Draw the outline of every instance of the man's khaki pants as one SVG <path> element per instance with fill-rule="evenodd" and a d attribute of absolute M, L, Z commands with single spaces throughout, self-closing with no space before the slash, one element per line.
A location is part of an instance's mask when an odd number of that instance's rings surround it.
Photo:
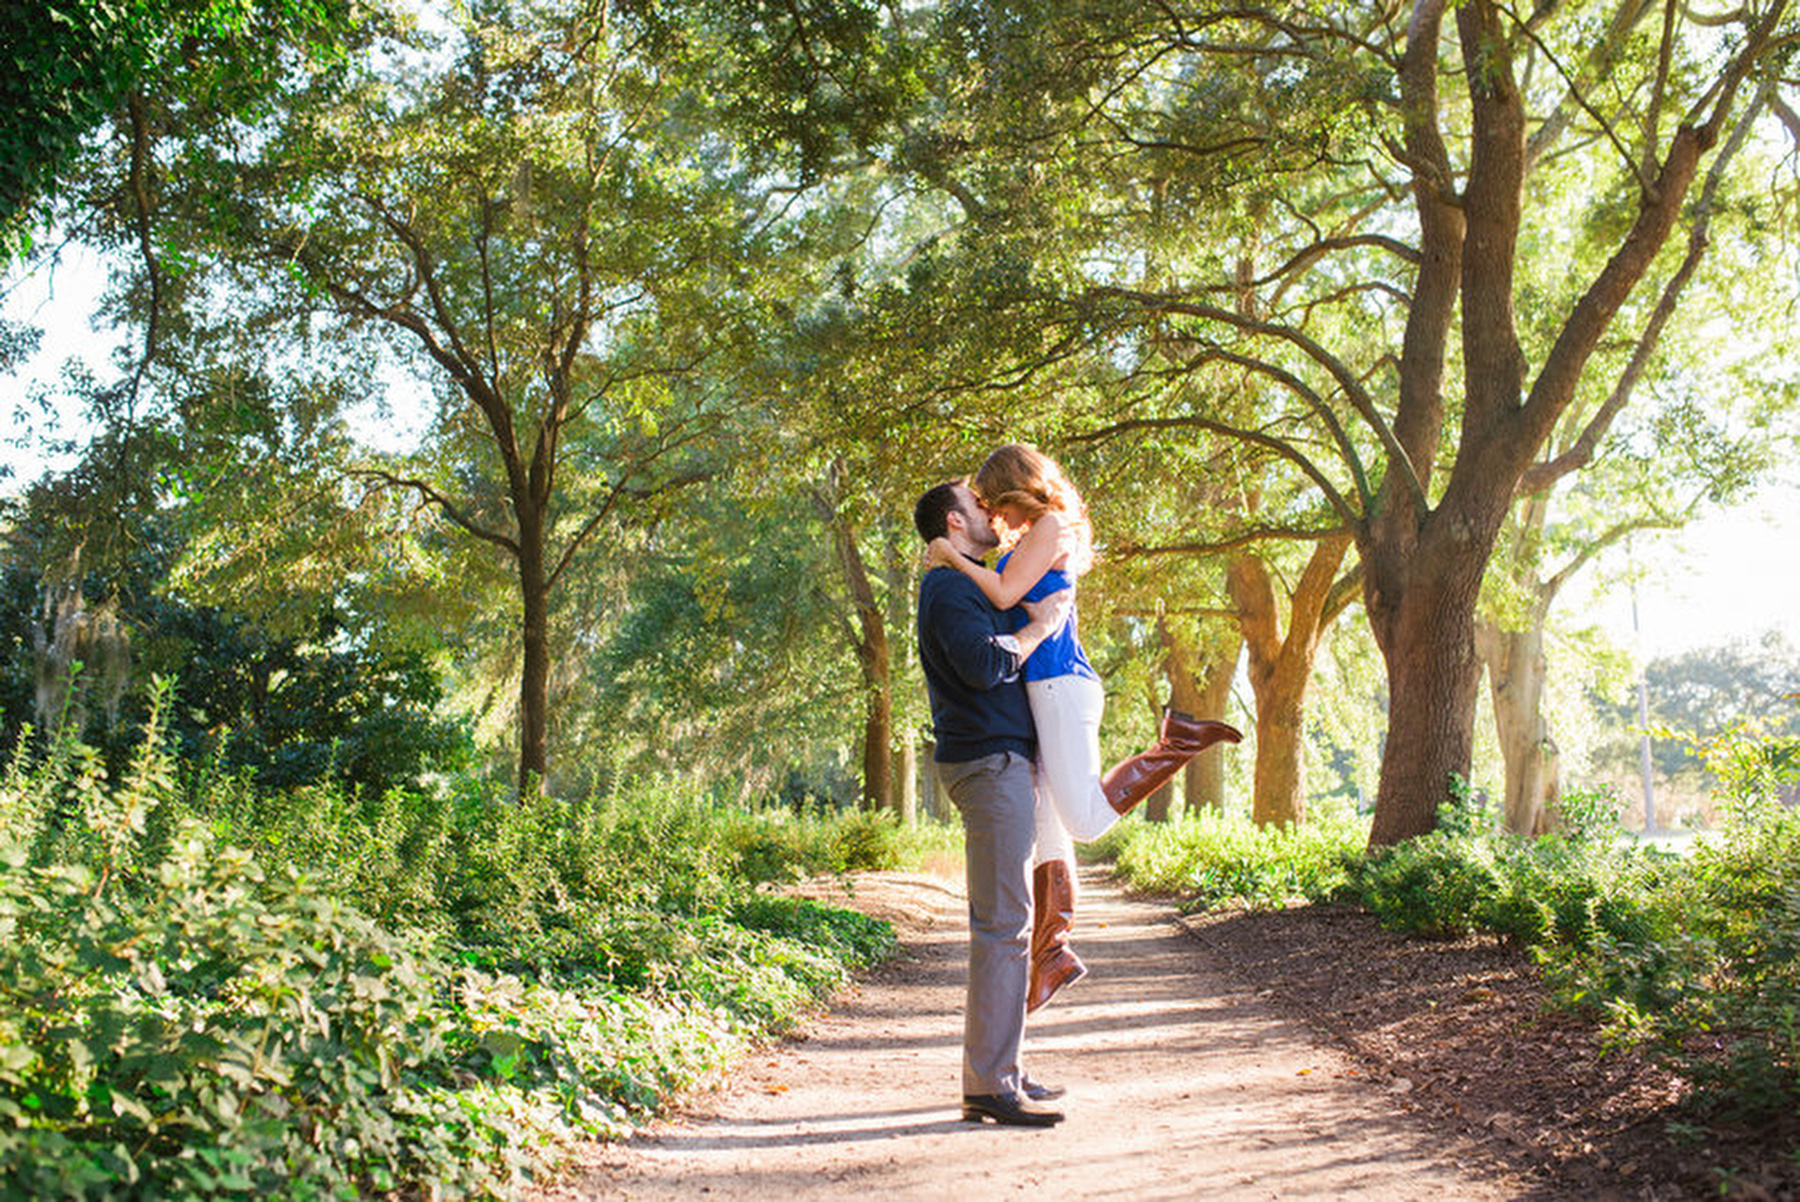
<path fill-rule="evenodd" d="M 1029 968 L 1029 941 L 1032 912 L 1030 878 L 1035 831 L 1034 768 L 1031 759 L 1009 752 L 964 762 L 936 764 L 941 783 L 962 817 L 965 830 L 966 881 L 970 914 L 970 952 L 965 1018 L 962 1082 L 964 1095 L 1019 1094 L 1022 1083 L 1021 1053 Z"/>

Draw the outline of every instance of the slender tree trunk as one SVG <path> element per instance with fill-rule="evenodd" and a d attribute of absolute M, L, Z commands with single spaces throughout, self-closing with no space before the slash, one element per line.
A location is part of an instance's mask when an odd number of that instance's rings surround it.
<path fill-rule="evenodd" d="M 909 726 L 899 733 L 893 771 L 893 791 L 901 824 L 909 827 L 917 824 L 919 805 L 917 737 Z"/>
<path fill-rule="evenodd" d="M 1175 779 L 1171 777 L 1152 792 L 1143 803 L 1142 812 L 1147 821 L 1157 823 L 1167 823 L 1170 819 L 1175 793 Z"/>
<path fill-rule="evenodd" d="M 1559 789 L 1559 754 L 1542 707 L 1547 668 L 1544 647 L 1545 615 L 1535 607 L 1525 629 L 1507 632 L 1488 622 L 1478 622 L 1475 645 L 1487 671 L 1501 753 L 1505 764 L 1504 813 L 1508 830 L 1529 837 L 1548 832 Z"/>
<path fill-rule="evenodd" d="M 887 688 L 868 683 L 863 743 L 863 805 L 870 810 L 899 809 L 894 805 L 891 701 Z M 885 674 L 885 665 L 880 671 Z"/>
<path fill-rule="evenodd" d="M 1196 756 L 1188 765 L 1185 780 L 1186 812 L 1191 815 L 1203 809 L 1224 810 L 1225 774 L 1227 744 L 1216 744 Z M 1205 717 L 1222 718 L 1228 706 L 1240 643 L 1234 642 L 1230 655 L 1215 662 L 1207 676 L 1207 683 L 1200 691 L 1196 713 Z"/>
<path fill-rule="evenodd" d="M 846 631 L 861 668 L 865 710 L 862 752 L 863 806 L 870 809 L 894 809 L 892 738 L 892 677 L 886 624 L 854 532 L 835 504 L 842 464 L 833 464 L 830 496 L 815 493 L 815 501 L 831 533 L 857 623 Z"/>
<path fill-rule="evenodd" d="M 544 527 L 542 513 L 533 506 L 518 505 L 519 536 L 517 561 L 522 607 L 522 667 L 519 702 L 520 718 L 520 752 L 518 786 L 521 797 L 544 791 L 547 769 L 548 689 L 550 660 L 548 611 L 549 587 L 545 563 Z"/>
<path fill-rule="evenodd" d="M 900 638 L 889 642 L 889 694 L 899 715 L 894 720 L 895 767 L 893 774 L 893 797 L 902 825 L 913 826 L 919 817 L 919 792 L 918 737 L 916 724 L 906 714 L 902 681 L 913 678 L 912 639 Z M 916 593 L 916 544 L 909 539 L 910 531 L 886 527 L 887 630 L 897 633 L 912 627 L 912 599 Z"/>
<path fill-rule="evenodd" d="M 1242 641 L 1235 631 L 1228 640 L 1208 640 L 1204 647 L 1191 646 L 1163 622 L 1160 632 L 1165 649 L 1164 671 L 1170 682 L 1172 706 L 1201 718 L 1222 718 L 1229 702 L 1231 685 Z M 1192 759 L 1184 771 L 1184 813 L 1193 814 L 1204 808 L 1223 810 L 1226 744 L 1215 744 Z"/>
<path fill-rule="evenodd" d="M 1336 571 L 1352 542 L 1346 533 L 1318 541 L 1288 605 L 1287 633 L 1281 633 L 1278 599 L 1272 578 L 1261 558 L 1241 555 L 1232 561 L 1227 574 L 1228 591 L 1239 612 L 1239 626 L 1249 653 L 1249 674 L 1256 701 L 1256 754 L 1253 817 L 1258 826 L 1295 824 L 1305 819 L 1304 725 L 1305 701 L 1321 636 L 1356 591 L 1353 578 L 1336 581 Z"/>
<path fill-rule="evenodd" d="M 1157 823 L 1167 822 L 1170 816 L 1170 809 L 1174 794 L 1174 786 L 1172 777 L 1148 795 L 1137 810 L 1147 821 Z M 1156 723 L 1160 721 L 1163 704 L 1154 677 L 1148 677 L 1145 682 L 1146 691 L 1144 698 L 1153 720 L 1153 729 L 1157 729 Z"/>
<path fill-rule="evenodd" d="M 927 738 L 920 746 L 918 757 L 918 775 L 921 806 L 924 813 L 935 821 L 947 818 L 946 810 L 940 799 L 935 763 L 936 743 Z"/>

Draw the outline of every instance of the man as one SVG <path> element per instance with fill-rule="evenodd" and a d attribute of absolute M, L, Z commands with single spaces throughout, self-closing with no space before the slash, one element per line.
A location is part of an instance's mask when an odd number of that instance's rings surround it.
<path fill-rule="evenodd" d="M 963 573 L 941 567 L 927 572 L 921 585 L 917 617 L 918 643 L 932 711 L 938 775 L 965 826 L 965 863 L 970 915 L 970 949 L 962 1070 L 963 1120 L 1035 1127 L 1054 1126 L 1064 1115 L 1035 1105 L 1030 1095 L 1053 1098 L 1060 1092 L 1028 1082 L 1020 1064 L 1028 986 L 1032 906 L 1031 873 L 1034 839 L 1036 734 L 1019 670 L 1036 645 L 1062 625 L 1073 599 L 1067 590 L 1025 607 L 1031 621 L 1017 633 Z M 958 552 L 980 562 L 999 542 L 990 517 L 967 486 L 957 480 L 927 490 L 915 507 L 915 525 L 924 541 L 947 537 Z"/>

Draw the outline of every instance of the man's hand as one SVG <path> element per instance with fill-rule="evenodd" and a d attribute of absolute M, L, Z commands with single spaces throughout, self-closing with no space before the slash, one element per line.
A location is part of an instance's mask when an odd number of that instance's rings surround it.
<path fill-rule="evenodd" d="M 1029 657 L 1039 644 L 1062 627 L 1073 609 L 1075 598 L 1074 588 L 1070 587 L 1053 593 L 1039 601 L 1027 601 L 1021 603 L 1031 621 L 1014 636 L 1018 643 L 1021 662 Z"/>
<path fill-rule="evenodd" d="M 1023 601 L 1022 605 L 1030 619 L 1030 625 L 1044 625 L 1046 635 L 1059 629 L 1066 620 L 1074 605 L 1075 592 L 1072 586 L 1053 593 L 1039 601 Z"/>

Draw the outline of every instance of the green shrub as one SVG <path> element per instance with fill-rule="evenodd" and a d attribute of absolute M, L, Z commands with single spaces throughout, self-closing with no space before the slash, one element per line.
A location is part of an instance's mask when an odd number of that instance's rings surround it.
<path fill-rule="evenodd" d="M 1296 898 L 1323 899 L 1341 887 L 1368 836 L 1366 824 L 1353 820 L 1323 820 L 1294 827 L 1257 827 L 1246 819 L 1205 811 L 1177 822 L 1119 824 L 1115 854 L 1117 867 L 1135 887 L 1185 897 L 1197 909 L 1233 904 L 1257 907 L 1279 907 Z"/>
<path fill-rule="evenodd" d="M 1354 892 L 1361 904 L 1381 918 L 1384 926 L 1428 937 L 1450 937 L 1465 934 L 1476 927 L 1500 888 L 1500 877 L 1490 844 L 1482 839 L 1436 830 L 1370 857 L 1361 867 L 1353 884 Z"/>
<path fill-rule="evenodd" d="M 760 893 L 743 898 L 733 909 L 733 921 L 744 927 L 798 940 L 810 946 L 832 949 L 844 964 L 857 968 L 873 966 L 891 957 L 897 949 L 892 927 L 887 923 L 850 910 L 836 908 L 805 899 Z"/>
<path fill-rule="evenodd" d="M 689 790 L 645 785 L 618 798 L 514 803 L 479 782 L 459 781 L 440 795 L 397 790 L 374 798 L 323 785 L 270 795 L 235 777 L 212 775 L 181 788 L 153 706 L 149 735 L 117 782 L 91 749 L 60 739 L 39 756 L 18 750 L 0 779 L 0 1196 L 232 1196 L 275 1190 L 288 1197 L 350 1197 L 422 1186 L 444 1194 L 506 1194 L 578 1134 L 609 1134 L 791 1022 L 799 1011 L 892 945 L 885 923 L 758 893 L 737 872 L 746 831 L 773 820 L 712 807 Z M 817 855 L 840 863 L 893 846 L 877 822 L 812 816 L 791 855 L 768 860 L 778 876 Z"/>
<path fill-rule="evenodd" d="M 754 813 L 732 812 L 733 828 L 726 840 L 736 853 L 735 874 L 749 882 L 788 882 L 815 876 L 898 868 L 906 859 L 910 840 L 890 811 L 844 810 L 808 805 L 795 809 L 773 808 Z"/>
<path fill-rule="evenodd" d="M 1506 833 L 1482 800 L 1459 789 L 1441 808 L 1437 831 L 1365 857 L 1361 851 L 1366 829 L 1328 821 L 1285 832 L 1211 814 L 1171 824 L 1123 823 L 1100 844 L 1135 886 L 1189 897 L 1196 906 L 1281 905 L 1293 898 L 1348 897 L 1392 928 L 1432 938 L 1485 933 L 1530 949 L 1559 1003 L 1593 1012 L 1610 1042 L 1647 1046 L 1694 1084 L 1698 1107 L 1748 1123 L 1791 1113 L 1800 1101 L 1800 814 L 1779 801 L 1800 773 L 1800 739 L 1767 737 L 1742 725 L 1698 745 L 1720 786 L 1725 828 L 1683 858 L 1620 840 L 1617 797 L 1609 790 L 1570 794 L 1561 802 L 1559 831 L 1533 840 Z"/>
<path fill-rule="evenodd" d="M 1779 805 L 1779 791 L 1800 775 L 1794 739 L 1764 737 L 1753 727 L 1742 725 L 1697 745 L 1720 786 L 1725 825 L 1716 838 L 1703 839 L 1683 860 L 1654 860 L 1640 878 L 1634 906 L 1602 907 L 1592 941 L 1542 945 L 1537 954 L 1561 1000 L 1602 1013 L 1609 1039 L 1647 1046 L 1694 1083 L 1697 1106 L 1749 1122 L 1789 1113 L 1800 1100 L 1800 815 Z"/>

